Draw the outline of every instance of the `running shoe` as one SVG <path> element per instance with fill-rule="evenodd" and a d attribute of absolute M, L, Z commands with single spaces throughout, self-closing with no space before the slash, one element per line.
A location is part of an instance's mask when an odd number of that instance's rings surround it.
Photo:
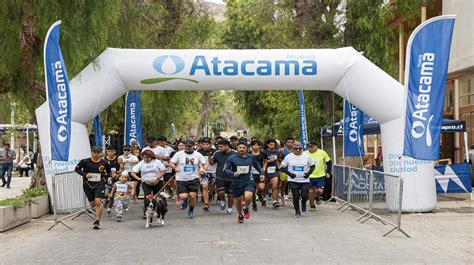
<path fill-rule="evenodd" d="M 316 211 L 316 209 L 315 205 L 314 205 L 310 206 L 309 212 L 310 211 Z"/>
<path fill-rule="evenodd" d="M 241 213 L 238 217 L 238 223 L 242 224 L 244 221 L 244 217 Z"/>
<path fill-rule="evenodd" d="M 100 224 L 99 220 L 96 220 L 93 224 L 93 229 L 97 230 L 100 229 Z"/>
<path fill-rule="evenodd" d="M 302 212 L 299 211 L 295 212 L 295 218 L 301 218 L 301 213 Z"/>
<path fill-rule="evenodd" d="M 273 208 L 276 209 L 280 207 L 280 205 L 278 201 L 273 201 Z"/>
<path fill-rule="evenodd" d="M 109 209 L 107 209 L 106 214 L 107 217 L 111 217 L 112 215 L 111 210 Z"/>
<path fill-rule="evenodd" d="M 225 210 L 226 206 L 226 202 L 227 201 L 224 200 L 220 201 L 220 210 L 223 211 Z"/>
<path fill-rule="evenodd" d="M 181 205 L 181 209 L 183 210 L 187 208 L 188 204 L 188 200 L 186 199 L 187 200 L 182 200 Z"/>
<path fill-rule="evenodd" d="M 243 214 L 245 218 L 245 219 L 249 219 L 250 217 L 250 211 L 248 207 L 247 207 L 243 209 L 244 214 Z"/>
<path fill-rule="evenodd" d="M 253 204 L 252 206 L 252 210 L 255 211 L 257 211 L 257 204 Z"/>
<path fill-rule="evenodd" d="M 189 210 L 188 210 L 188 217 L 191 219 L 193 219 L 193 211 Z"/>
<path fill-rule="evenodd" d="M 226 213 L 228 214 L 226 215 L 232 215 L 233 213 L 233 209 L 232 208 L 228 208 Z"/>
<path fill-rule="evenodd" d="M 121 222 L 122 221 L 122 217 L 121 216 L 117 216 L 116 219 L 117 222 Z"/>
<path fill-rule="evenodd" d="M 306 212 L 307 210 L 307 204 L 302 202 L 301 207 L 302 212 Z"/>
<path fill-rule="evenodd" d="M 170 199 L 171 197 L 171 195 L 166 191 L 162 192 L 159 194 L 167 199 Z"/>
<path fill-rule="evenodd" d="M 318 196 L 315 198 L 316 202 L 317 205 L 321 205 L 321 201 L 319 196 Z"/>
<path fill-rule="evenodd" d="M 208 205 L 204 205 L 203 210 L 205 211 L 209 211 L 209 206 Z"/>

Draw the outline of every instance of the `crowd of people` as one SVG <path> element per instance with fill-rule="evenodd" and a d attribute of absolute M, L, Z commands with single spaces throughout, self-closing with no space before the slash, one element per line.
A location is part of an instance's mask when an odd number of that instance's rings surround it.
<path fill-rule="evenodd" d="M 187 210 L 187 216 L 192 219 L 195 215 L 195 209 L 200 197 L 203 212 L 210 211 L 212 201 L 216 200 L 220 211 L 229 215 L 233 214 L 235 205 L 238 224 L 250 218 L 251 211 L 256 212 L 259 207 L 267 207 L 267 200 L 272 204 L 268 206 L 276 209 L 286 206 L 290 198 L 297 218 L 308 210 L 315 211 L 321 200 L 330 198 L 331 161 L 326 152 L 318 148 L 316 142 L 310 140 L 307 150 L 303 150 L 302 144 L 288 137 L 282 145 L 277 139 L 270 139 L 263 142 L 255 138 L 250 139 L 233 136 L 228 140 L 219 136 L 214 139 L 202 138 L 196 142 L 193 140 L 179 141 L 172 146 L 165 137 L 147 137 L 147 146 L 140 150 L 135 146 L 125 145 L 122 149 L 122 155 L 118 155 L 117 150 L 110 146 L 104 155 L 101 147 L 92 147 L 91 157 L 80 161 L 74 170 L 83 177 L 83 188 L 90 205 L 96 209 L 96 219 L 93 224 L 93 229 L 99 229 L 103 208 L 108 216 L 112 216 L 112 210 L 115 204 L 116 220 L 122 222 L 122 214 L 128 210 L 129 200 L 137 200 L 141 189 L 144 197 L 159 195 L 167 199 L 175 200 L 182 210 Z M 147 206 L 144 200 L 143 211 L 144 220 Z"/>

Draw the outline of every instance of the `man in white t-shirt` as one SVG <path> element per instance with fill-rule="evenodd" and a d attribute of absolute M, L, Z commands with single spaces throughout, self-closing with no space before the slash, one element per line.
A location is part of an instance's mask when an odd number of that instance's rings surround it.
<path fill-rule="evenodd" d="M 169 164 L 172 169 L 176 171 L 177 191 L 178 195 L 182 202 L 182 209 L 186 209 L 188 204 L 188 198 L 189 200 L 189 204 L 188 217 L 192 219 L 194 207 L 196 203 L 197 194 L 200 183 L 200 175 L 204 175 L 207 171 L 207 163 L 203 156 L 198 152 L 194 151 L 194 140 L 187 140 L 185 143 L 185 150 L 177 152 L 171 159 Z"/>
<path fill-rule="evenodd" d="M 123 148 L 123 153 L 122 155 L 118 157 L 118 163 L 120 168 L 118 173 L 121 174 L 121 172 L 126 171 L 130 174 L 129 175 L 130 185 L 132 189 L 131 193 L 132 195 L 132 199 L 135 200 L 138 195 L 139 190 L 138 181 L 137 181 L 131 177 L 130 173 L 132 172 L 133 167 L 139 163 L 139 161 L 138 157 L 132 154 L 131 153 L 131 146 L 126 144 Z"/>
<path fill-rule="evenodd" d="M 158 156 L 162 162 L 165 166 L 165 168 L 164 183 L 168 183 L 168 184 L 165 188 L 165 190 L 162 195 L 166 198 L 169 199 L 173 197 L 173 191 L 175 188 L 175 182 L 173 181 L 168 181 L 173 177 L 174 173 L 169 165 L 169 163 L 171 155 L 174 151 L 175 150 L 166 144 L 168 144 L 167 139 L 165 136 L 161 136 L 157 138 L 157 143 L 159 147 L 163 147 L 159 151 L 159 152 Z"/>
<path fill-rule="evenodd" d="M 291 191 L 293 196 L 293 203 L 295 211 L 295 217 L 297 218 L 301 217 L 301 212 L 305 212 L 307 208 L 306 204 L 308 199 L 309 194 L 309 190 L 311 187 L 309 177 L 315 169 L 315 164 L 308 154 L 303 153 L 302 146 L 300 142 L 295 142 L 293 145 L 292 153 L 288 154 L 284 159 L 281 164 L 281 172 L 285 173 L 289 176 L 287 182 L 288 187 Z M 299 203 L 300 199 L 301 195 L 301 211 Z"/>

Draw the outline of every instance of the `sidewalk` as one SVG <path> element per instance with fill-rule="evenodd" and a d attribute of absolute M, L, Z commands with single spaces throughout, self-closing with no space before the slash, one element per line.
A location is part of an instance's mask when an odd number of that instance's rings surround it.
<path fill-rule="evenodd" d="M 0 200 L 1 200 L 9 198 L 13 198 L 17 196 L 22 194 L 22 190 L 28 188 L 31 182 L 31 177 L 23 177 L 13 176 L 11 182 L 11 188 L 9 189 L 0 186 Z M 0 183 L 1 185 L 1 180 Z"/>

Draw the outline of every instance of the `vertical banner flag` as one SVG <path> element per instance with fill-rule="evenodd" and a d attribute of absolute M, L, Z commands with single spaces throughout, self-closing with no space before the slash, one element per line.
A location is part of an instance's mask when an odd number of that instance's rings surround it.
<path fill-rule="evenodd" d="M 300 116 L 300 136 L 303 149 L 306 149 L 308 140 L 307 137 L 307 130 L 306 119 L 304 101 L 304 95 L 302 90 L 299 90 L 299 96 Z"/>
<path fill-rule="evenodd" d="M 422 160 L 437 160 L 439 156 L 440 133 L 442 120 L 445 89 L 452 35 L 454 24 L 454 16 L 440 16 L 431 19 L 418 26 L 411 35 L 407 47 L 406 62 L 405 85 L 407 93 L 407 105 L 406 109 L 404 145 L 403 155 Z"/>
<path fill-rule="evenodd" d="M 142 136 L 141 100 L 140 91 L 129 91 L 126 96 L 126 102 L 125 106 L 126 108 L 125 119 L 124 142 L 125 145 L 130 145 L 134 142 L 137 142 L 140 148 L 143 147 Z"/>
<path fill-rule="evenodd" d="M 363 137 L 363 129 L 364 113 L 354 105 L 349 102 L 350 101 L 345 100 L 344 107 L 344 118 L 343 123 L 344 137 L 344 156 L 364 156 Z"/>
<path fill-rule="evenodd" d="M 57 161 L 68 161 L 71 135 L 71 108 L 70 89 L 68 81 L 66 69 L 59 43 L 60 39 L 60 29 L 61 21 L 56 21 L 49 29 L 46 36 L 44 50 L 45 86 L 46 84 L 47 97 L 50 113 L 50 126 L 51 148 L 51 159 Z"/>
<path fill-rule="evenodd" d="M 94 119 L 93 121 L 94 135 L 95 146 L 98 146 L 103 147 L 103 140 L 102 138 L 103 136 L 102 132 L 100 115 L 99 113 Z"/>

